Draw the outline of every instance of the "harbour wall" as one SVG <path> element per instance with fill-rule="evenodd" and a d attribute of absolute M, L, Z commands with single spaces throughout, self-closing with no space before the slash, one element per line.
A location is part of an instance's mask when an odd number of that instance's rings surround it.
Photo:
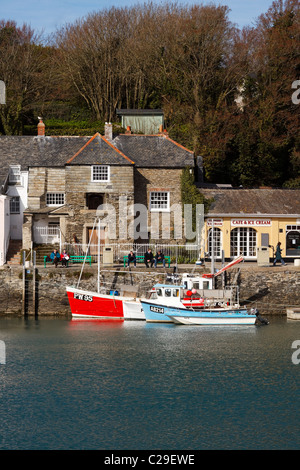
<path fill-rule="evenodd" d="M 26 282 L 24 283 L 22 267 L 11 267 L 5 266 L 0 271 L 0 316 L 10 315 L 19 316 L 24 314 L 46 316 L 71 316 L 66 291 L 66 286 L 76 286 L 81 272 L 80 267 L 73 266 L 69 268 L 38 267 L 35 272 L 35 283 L 34 282 L 33 269 L 26 270 Z M 270 267 L 262 268 L 244 263 L 242 269 L 238 272 L 227 273 L 226 282 L 230 284 L 237 280 L 240 290 L 240 304 L 258 308 L 260 313 L 268 315 L 286 315 L 286 308 L 296 308 L 300 306 L 300 267 Z M 151 287 L 157 282 L 165 282 L 166 276 L 163 268 L 145 270 L 145 268 L 139 267 L 128 272 L 120 267 L 112 269 L 108 268 L 101 271 L 101 284 L 109 290 L 117 290 L 122 294 L 130 297 L 145 296 Z M 97 268 L 94 266 L 85 268 L 78 287 L 89 290 L 97 290 Z M 179 267 L 179 272 L 190 272 L 193 267 Z M 195 274 L 210 271 L 203 268 L 196 269 Z M 221 287 L 222 280 L 219 276 L 217 287 Z M 24 290 L 26 290 L 26 303 L 24 311 Z"/>

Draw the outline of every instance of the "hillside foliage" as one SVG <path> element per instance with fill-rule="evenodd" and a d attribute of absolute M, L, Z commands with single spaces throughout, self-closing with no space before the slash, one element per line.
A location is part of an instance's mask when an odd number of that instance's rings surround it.
<path fill-rule="evenodd" d="M 228 20 L 229 10 L 227 6 L 180 5 L 176 3 L 154 4 L 150 2 L 133 7 L 109 8 L 96 12 L 63 27 L 46 39 L 27 26 L 0 19 L 0 79 L 5 81 L 7 93 L 6 105 L 0 105 L 0 134 L 12 135 L 35 134 L 39 116 L 43 116 L 47 135 L 92 135 L 96 132 L 102 133 L 106 121 L 113 122 L 115 131 L 120 131 L 115 109 L 164 109 L 165 126 L 172 138 L 204 158 L 205 181 L 213 183 L 230 183 L 234 186 L 252 187 L 263 186 L 300 188 L 300 151 L 299 118 L 300 105 L 292 101 L 292 84 L 300 78 L 300 10 L 298 0 L 275 0 L 266 13 L 257 18 L 255 25 L 240 30 Z"/>

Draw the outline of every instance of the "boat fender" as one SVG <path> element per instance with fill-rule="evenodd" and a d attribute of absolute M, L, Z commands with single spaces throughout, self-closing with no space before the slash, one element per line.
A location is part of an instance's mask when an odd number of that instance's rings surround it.
<path fill-rule="evenodd" d="M 111 290 L 110 293 L 110 295 L 117 296 L 119 296 L 119 293 L 116 289 L 115 291 Z"/>
<path fill-rule="evenodd" d="M 259 313 L 258 309 L 256 308 L 252 308 L 250 311 L 250 312 L 252 315 L 256 315 L 257 320 L 262 324 L 267 325 L 269 324 L 269 321 L 261 316 Z"/>

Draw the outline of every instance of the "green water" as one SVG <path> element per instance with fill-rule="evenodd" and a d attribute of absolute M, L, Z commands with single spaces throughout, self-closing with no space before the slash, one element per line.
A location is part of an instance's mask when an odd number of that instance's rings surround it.
<path fill-rule="evenodd" d="M 227 327 L 209 327 L 148 324 L 144 322 L 85 322 L 56 319 L 0 319 L 0 339 L 5 348 L 5 363 L 0 364 L 0 414 L 1 418 L 0 449 L 38 450 L 61 449 L 147 450 L 152 449 L 200 450 L 235 449 L 299 449 L 299 401 L 300 365 L 292 363 L 293 342 L 300 339 L 300 322 L 271 318 L 269 326 Z"/>

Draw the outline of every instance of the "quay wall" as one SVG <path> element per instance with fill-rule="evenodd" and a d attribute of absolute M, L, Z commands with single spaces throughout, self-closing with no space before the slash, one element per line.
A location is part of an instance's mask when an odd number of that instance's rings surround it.
<path fill-rule="evenodd" d="M 268 315 L 286 315 L 286 308 L 296 308 L 300 306 L 300 267 L 270 267 L 262 268 L 244 265 L 238 276 L 238 282 L 240 289 L 240 304 L 258 308 L 260 313 Z M 51 265 L 45 268 L 40 266 L 36 271 L 36 310 L 38 315 L 71 316 L 66 292 L 66 285 L 76 286 L 80 273 L 80 266 L 67 268 L 58 267 L 57 270 Z M 112 269 L 108 268 L 101 270 L 101 282 L 109 290 L 116 290 L 128 296 L 145 295 L 155 282 L 165 282 L 165 273 L 163 268 L 149 270 L 139 267 L 128 272 L 121 267 Z M 22 299 L 23 291 L 22 267 L 11 267 L 5 266 L 0 271 L 0 315 L 24 315 Z M 97 267 L 85 267 L 80 283 L 80 288 L 91 290 L 97 290 Z M 27 315 L 36 314 L 33 310 L 33 283 L 32 268 L 27 276 L 26 287 L 28 295 Z M 236 273 L 227 274 L 227 282 L 232 282 Z M 191 271 L 193 267 L 180 267 L 179 272 Z M 196 272 L 204 272 L 203 267 Z M 220 277 L 218 283 L 222 282 Z M 206 268 L 205 272 L 209 272 Z"/>

